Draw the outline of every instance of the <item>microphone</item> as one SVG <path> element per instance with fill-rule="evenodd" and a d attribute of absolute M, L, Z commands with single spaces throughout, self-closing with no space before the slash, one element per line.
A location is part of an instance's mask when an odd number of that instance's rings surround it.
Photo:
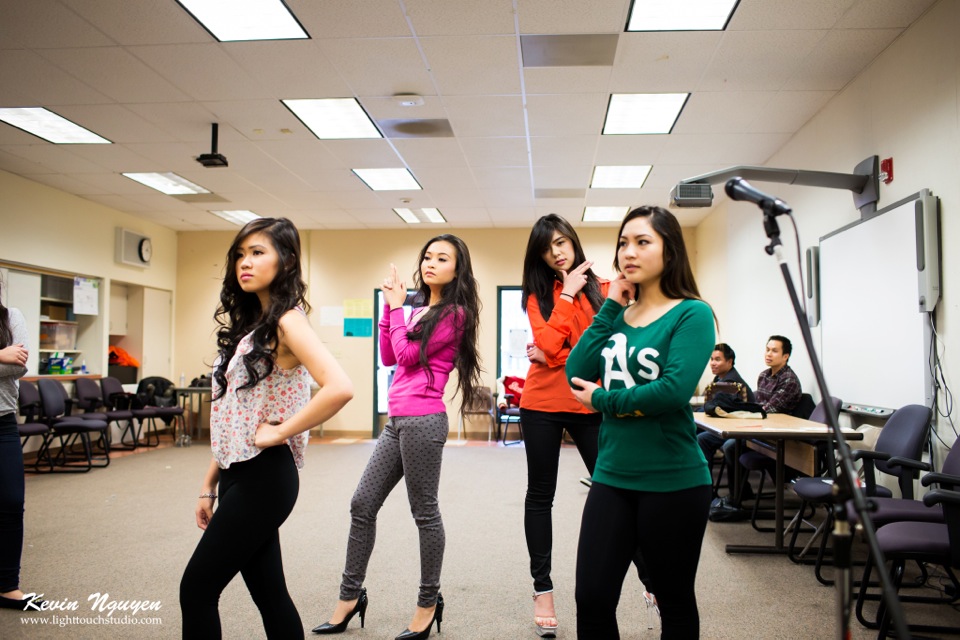
<path fill-rule="evenodd" d="M 780 199 L 762 192 L 756 189 L 741 177 L 734 177 L 727 182 L 725 186 L 725 192 L 732 200 L 753 202 L 759 206 L 767 213 L 774 215 L 780 215 L 792 212 L 792 208 Z"/>

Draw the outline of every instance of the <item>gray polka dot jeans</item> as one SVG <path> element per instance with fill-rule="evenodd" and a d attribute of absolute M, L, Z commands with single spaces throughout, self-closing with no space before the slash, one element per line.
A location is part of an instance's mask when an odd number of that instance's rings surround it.
<path fill-rule="evenodd" d="M 434 606 L 437 601 L 445 543 L 445 533 L 437 499 L 443 448 L 450 428 L 446 412 L 421 416 L 394 416 L 390 418 L 379 438 L 351 501 L 351 521 L 346 560 L 340 591 L 340 600 L 358 599 L 375 542 L 377 515 L 387 497 L 400 480 L 404 477 L 412 515 L 419 530 L 421 573 L 417 606 L 426 608 Z"/>

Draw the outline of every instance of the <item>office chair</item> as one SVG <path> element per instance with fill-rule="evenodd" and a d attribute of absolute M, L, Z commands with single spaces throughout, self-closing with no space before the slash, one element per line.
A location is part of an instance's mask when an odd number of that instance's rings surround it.
<path fill-rule="evenodd" d="M 100 388 L 107 415 L 112 420 L 123 421 L 125 425 L 120 436 L 120 441 L 116 448 L 127 450 L 132 450 L 141 445 L 140 440 L 142 431 L 146 426 L 146 446 L 156 446 L 159 442 L 159 437 L 154 420 L 158 414 L 151 408 L 133 408 L 133 402 L 134 394 L 124 391 L 119 379 L 109 376 L 100 379 Z"/>
<path fill-rule="evenodd" d="M 34 471 L 40 473 L 40 462 L 45 459 L 50 431 L 50 427 L 39 420 L 41 409 L 39 392 L 33 383 L 21 380 L 18 398 L 18 408 L 20 415 L 25 418 L 25 422 L 18 424 L 18 434 L 21 439 L 21 450 L 23 451 L 27 442 L 34 436 L 41 436 L 41 444 L 37 451 L 37 456 L 33 465 Z"/>
<path fill-rule="evenodd" d="M 52 432 L 48 441 L 46 455 L 50 456 L 50 472 L 87 472 L 94 467 L 107 467 L 110 462 L 110 446 L 106 433 L 109 424 L 103 420 L 69 417 L 70 408 L 66 392 L 59 380 L 39 379 L 38 384 L 44 420 Z M 101 448 L 103 456 L 94 456 L 92 434 L 99 434 L 96 444 Z M 83 452 L 79 457 L 71 454 L 70 449 L 77 443 L 81 444 Z M 54 437 L 58 440 L 60 448 L 55 458 L 50 450 Z M 85 462 L 86 467 L 80 467 L 73 463 L 78 461 Z M 95 464 L 93 460 L 101 460 L 101 464 Z"/>
<path fill-rule="evenodd" d="M 919 462 L 928 436 L 932 413 L 929 408 L 919 405 L 906 405 L 893 413 L 882 428 L 873 450 L 855 450 L 850 453 L 853 460 L 863 460 L 864 492 L 869 497 L 892 497 L 892 492 L 876 483 L 875 470 L 897 477 L 903 497 L 913 498 L 913 483 L 919 472 L 917 465 L 907 465 L 900 459 Z M 802 499 L 801 512 L 810 504 L 824 506 L 827 511 L 824 521 L 808 542 L 801 554 L 795 553 L 799 527 L 795 527 L 788 548 L 788 556 L 795 562 L 799 563 L 818 535 L 820 535 L 820 544 L 815 564 L 815 577 L 822 584 L 830 586 L 834 581 L 824 577 L 822 571 L 824 558 L 834 519 L 833 505 L 834 499 L 832 483 L 821 477 L 797 479 L 793 485 L 793 490 Z"/>

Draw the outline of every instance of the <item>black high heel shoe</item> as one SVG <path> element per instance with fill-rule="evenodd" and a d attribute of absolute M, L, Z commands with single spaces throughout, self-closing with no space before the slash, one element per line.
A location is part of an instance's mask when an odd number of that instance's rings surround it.
<path fill-rule="evenodd" d="M 394 639 L 396 640 L 426 640 L 430 635 L 433 623 L 435 620 L 437 625 L 437 632 L 441 633 L 441 624 L 443 617 L 444 602 L 442 597 L 439 593 L 433 617 L 428 625 L 423 631 L 417 632 L 406 629 Z"/>
<path fill-rule="evenodd" d="M 364 628 L 365 614 L 368 603 L 366 588 L 362 588 L 358 600 L 354 607 L 340 623 L 334 624 L 326 622 L 312 629 L 312 632 L 316 634 L 336 634 L 343 633 L 346 629 L 348 624 L 355 615 L 359 613 L 361 628 Z"/>

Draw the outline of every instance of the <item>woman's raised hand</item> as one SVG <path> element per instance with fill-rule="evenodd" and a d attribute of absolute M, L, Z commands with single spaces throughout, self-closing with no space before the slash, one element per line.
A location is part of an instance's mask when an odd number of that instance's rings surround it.
<path fill-rule="evenodd" d="M 568 272 L 563 270 L 560 271 L 563 282 L 563 289 L 561 295 L 565 294 L 574 297 L 581 291 L 586 284 L 588 278 L 586 272 L 592 267 L 593 261 L 585 261 L 578 266 Z"/>
<path fill-rule="evenodd" d="M 621 271 L 611 282 L 607 294 L 607 298 L 613 300 L 622 305 L 625 306 L 636 299 L 636 285 L 626 280 L 624 275 Z"/>
<path fill-rule="evenodd" d="M 391 263 L 390 267 L 390 271 L 385 279 L 382 287 L 385 300 L 391 309 L 402 307 L 406 299 L 407 293 L 405 284 L 399 279 L 395 265 Z"/>

